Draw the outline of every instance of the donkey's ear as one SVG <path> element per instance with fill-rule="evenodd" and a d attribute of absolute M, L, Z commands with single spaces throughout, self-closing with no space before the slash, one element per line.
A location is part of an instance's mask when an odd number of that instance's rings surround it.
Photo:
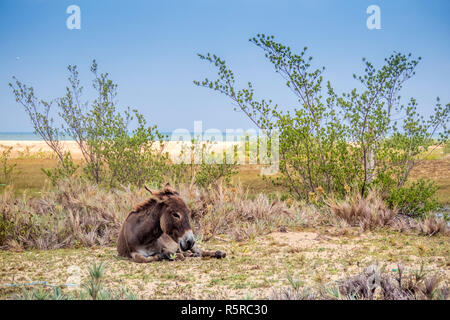
<path fill-rule="evenodd" d="M 144 188 L 152 195 L 155 193 L 145 185 L 144 184 Z"/>
<path fill-rule="evenodd" d="M 166 193 L 177 194 L 178 194 L 174 188 L 169 184 L 171 183 L 167 183 L 164 187 L 163 191 Z"/>

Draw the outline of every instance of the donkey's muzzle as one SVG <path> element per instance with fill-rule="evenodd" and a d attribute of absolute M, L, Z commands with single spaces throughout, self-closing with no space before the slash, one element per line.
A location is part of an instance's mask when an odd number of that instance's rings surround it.
<path fill-rule="evenodd" d="M 184 251 L 190 250 L 193 246 L 194 246 L 195 242 L 194 236 L 192 230 L 188 230 L 184 235 L 179 241 L 180 248 Z"/>

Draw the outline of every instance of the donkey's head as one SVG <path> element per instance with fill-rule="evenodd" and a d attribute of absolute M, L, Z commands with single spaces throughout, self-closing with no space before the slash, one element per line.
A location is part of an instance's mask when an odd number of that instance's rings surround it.
<path fill-rule="evenodd" d="M 160 213 L 160 224 L 161 230 L 172 238 L 173 240 L 179 244 L 180 248 L 184 251 L 191 249 L 195 242 L 193 232 L 192 232 L 189 220 L 190 216 L 190 210 L 176 191 L 168 184 L 163 189 L 163 190 L 155 192 L 147 189 L 159 203 Z"/>

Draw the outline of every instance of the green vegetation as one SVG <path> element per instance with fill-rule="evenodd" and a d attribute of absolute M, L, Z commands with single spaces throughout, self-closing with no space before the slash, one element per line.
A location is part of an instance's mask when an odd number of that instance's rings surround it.
<path fill-rule="evenodd" d="M 0 185 L 5 186 L 12 182 L 12 179 L 15 173 L 16 168 L 16 164 L 14 163 L 10 164 L 11 160 L 10 157 L 12 149 L 12 147 L 8 147 L 3 150 L 0 154 Z"/>
<path fill-rule="evenodd" d="M 190 183 L 193 178 L 202 186 L 212 185 L 222 179 L 228 181 L 234 173 L 234 165 L 211 161 L 195 166 L 189 157 L 186 164 L 177 165 L 172 163 L 164 149 L 167 137 L 159 132 L 156 125 L 148 126 L 145 118 L 135 109 L 128 108 L 122 113 L 116 103 L 117 87 L 106 72 L 99 74 L 97 64 L 94 59 L 90 70 L 94 76 L 92 84 L 96 97 L 90 106 L 82 100 L 83 88 L 80 83 L 77 66 L 69 66 L 68 84 L 65 96 L 48 102 L 38 98 L 33 89 L 14 78 L 15 82 L 10 84 L 17 101 L 22 105 L 29 116 L 36 134 L 40 135 L 56 156 L 57 167 L 41 168 L 54 186 L 61 179 L 77 176 L 105 187 L 112 187 L 129 184 L 141 187 L 146 183 L 157 187 L 168 181 L 185 182 Z M 77 144 L 82 154 L 82 163 L 74 161 L 71 153 L 64 149 L 61 139 L 63 136 L 72 138 Z M 63 126 L 57 127 L 52 116 L 54 102 L 57 106 L 56 112 Z M 134 119 L 136 128 L 130 131 L 128 128 Z M 207 159 L 215 159 L 211 154 L 206 153 Z M 192 168 L 191 173 L 185 173 L 185 168 Z M 192 141 L 192 146 L 198 144 Z"/>
<path fill-rule="evenodd" d="M 17 287 L 0 288 L 0 297 L 22 299 L 135 299 L 137 291 L 142 298 L 189 298 L 364 299 L 448 299 L 449 257 L 448 242 L 449 228 L 447 215 L 438 216 L 436 211 L 444 204 L 450 204 L 450 162 L 447 124 L 450 116 L 450 104 L 442 105 L 438 98 L 434 114 L 428 120 L 417 114 L 417 102 L 412 97 L 406 106 L 400 103 L 402 85 L 413 76 L 420 59 L 394 52 L 379 68 L 364 60 L 364 75 L 356 76 L 361 88 L 337 95 L 330 83 L 323 85 L 324 68 L 313 69 L 305 48 L 299 55 L 270 37 L 259 35 L 250 41 L 261 49 L 299 101 L 299 106 L 292 111 L 281 111 L 269 100 L 256 100 L 251 82 L 245 89 L 235 88 L 234 74 L 220 57 L 208 54 L 199 57 L 218 67 L 218 79 L 194 82 L 228 96 L 247 117 L 270 137 L 278 133 L 280 138 L 280 172 L 270 178 L 260 176 L 261 164 L 238 166 L 236 161 L 225 163 L 224 158 L 249 158 L 259 147 L 248 140 L 244 148 L 231 148 L 224 153 L 214 153 L 212 142 L 195 139 L 183 145 L 179 157 L 185 159 L 183 163 L 172 161 L 166 149 L 167 139 L 135 109 L 119 107 L 116 103 L 117 86 L 106 73 L 98 73 L 96 61 L 92 62 L 94 100 L 90 105 L 82 100 L 83 91 L 76 66 L 68 66 L 69 82 L 64 96 L 50 101 L 39 100 L 33 89 L 16 79 L 11 86 L 17 100 L 28 114 L 35 129 L 53 153 L 25 151 L 15 153 L 12 147 L 0 148 L 0 277 L 7 282 L 50 281 L 56 281 L 49 287 L 24 289 L 18 293 Z M 187 259 L 183 261 L 164 261 L 145 265 L 132 263 L 117 256 L 115 245 L 122 222 L 135 205 L 149 197 L 143 186 L 157 188 L 170 181 L 191 209 L 193 230 L 201 247 L 228 252 L 225 260 Z M 83 287 L 72 291 L 60 284 L 68 277 L 64 269 L 74 265 L 83 267 Z M 62 136 L 73 138 L 82 157 L 76 158 L 64 148 Z M 378 289 L 367 286 L 374 277 L 379 280 Z M 406 274 L 402 265 L 413 271 Z M 133 290 L 120 289 L 125 284 Z"/>
<path fill-rule="evenodd" d="M 396 207 L 400 208 L 401 213 L 423 218 L 427 213 L 435 211 L 440 206 L 434 196 L 437 190 L 434 182 L 430 180 L 426 181 L 422 178 L 417 181 L 412 182 L 410 186 L 392 190 L 386 201 L 391 207 Z"/>
<path fill-rule="evenodd" d="M 163 147 L 163 137 L 158 131 L 156 126 L 148 126 L 143 116 L 136 110 L 127 109 L 123 114 L 119 112 L 115 100 L 117 92 L 117 85 L 110 80 L 107 73 L 98 74 L 97 65 L 94 59 L 91 68 L 94 78 L 92 86 L 97 96 L 88 109 L 86 103 L 82 101 L 83 88 L 78 77 L 78 71 L 76 66 L 69 66 L 69 85 L 66 89 L 66 96 L 56 99 L 58 114 L 64 125 L 60 128 L 56 127 L 50 113 L 52 103 L 37 98 L 32 87 L 28 87 L 15 78 L 14 84 L 10 84 L 17 101 L 24 107 L 30 118 L 36 133 L 40 135 L 55 154 L 59 160 L 56 168 L 42 170 L 54 184 L 60 179 L 73 176 L 77 170 L 79 165 L 75 164 L 70 153 L 64 150 L 60 139 L 64 135 L 72 138 L 78 145 L 83 156 L 82 171 L 82 176 L 90 181 L 111 187 L 120 184 L 126 184 L 143 185 L 150 177 L 154 179 L 162 176 L 158 171 L 163 169 L 159 162 L 164 162 L 164 155 L 154 149 L 154 144 L 156 139 L 160 141 L 161 152 Z M 128 125 L 136 117 L 138 127 L 129 134 Z"/>
<path fill-rule="evenodd" d="M 406 186 L 408 179 L 422 152 L 434 143 L 433 136 L 439 132 L 438 145 L 447 141 L 449 132 L 446 126 L 450 118 L 450 103 L 443 106 L 437 98 L 434 114 L 427 120 L 417 112 L 417 101 L 412 97 L 406 106 L 400 103 L 400 94 L 403 84 L 415 74 L 415 69 L 421 58 L 414 59 L 409 55 L 394 53 L 385 60 L 385 64 L 378 68 L 364 59 L 364 75 L 353 77 L 360 82 L 362 88 L 338 95 L 328 82 L 326 87 L 327 95 L 323 97 L 323 68 L 315 69 L 311 66 L 312 57 L 306 55 L 306 48 L 297 55 L 288 47 L 275 41 L 273 36 L 258 35 L 249 41 L 262 49 L 277 73 L 281 75 L 287 86 L 298 98 L 299 107 L 287 112 L 282 111 L 269 100 L 256 100 L 252 83 L 243 89 L 235 88 L 235 75 L 220 57 L 210 54 L 198 56 L 217 67 L 218 78 L 214 80 L 194 81 L 196 85 L 209 88 L 227 96 L 259 128 L 271 136 L 278 130 L 280 139 L 280 167 L 282 174 L 274 181 L 286 187 L 292 195 L 299 199 L 309 200 L 318 188 L 329 195 L 342 199 L 348 192 L 349 188 L 365 197 L 371 189 L 378 189 L 382 194 L 386 194 L 392 207 L 402 207 L 403 211 L 421 209 L 407 214 L 422 216 L 424 208 L 432 210 L 437 208 L 433 200 L 435 189 L 425 182 L 416 183 L 413 187 Z M 418 205 L 409 205 L 397 191 L 411 196 L 421 194 L 421 198 L 413 199 L 414 203 L 427 201 Z M 402 122 L 394 120 L 393 114 L 400 115 Z"/>

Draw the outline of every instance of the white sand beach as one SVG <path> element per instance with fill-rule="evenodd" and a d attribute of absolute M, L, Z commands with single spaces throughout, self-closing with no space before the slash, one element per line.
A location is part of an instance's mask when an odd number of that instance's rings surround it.
<path fill-rule="evenodd" d="M 52 149 L 47 145 L 45 141 L 32 141 L 30 140 L 26 141 L 0 140 L 0 151 L 5 148 L 12 147 L 11 157 L 17 157 L 23 154 L 43 153 L 48 153 L 49 155 L 52 153 Z M 169 141 L 165 143 L 164 151 L 169 153 L 171 158 L 178 157 L 182 148 L 183 142 L 175 141 Z M 74 141 L 61 141 L 62 144 L 65 150 L 70 151 L 74 159 L 82 159 L 82 154 L 76 142 Z M 223 141 L 221 142 L 217 142 L 211 145 L 210 150 L 218 153 L 224 150 L 229 150 L 234 145 L 242 144 L 241 142 Z M 155 142 L 155 148 L 159 148 L 159 142 Z"/>

